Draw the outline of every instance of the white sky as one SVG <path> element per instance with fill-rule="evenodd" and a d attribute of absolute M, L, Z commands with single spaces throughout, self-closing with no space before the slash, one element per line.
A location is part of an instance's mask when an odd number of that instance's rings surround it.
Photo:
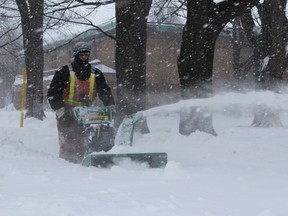
<path fill-rule="evenodd" d="M 47 44 L 48 43 L 64 38 L 68 36 L 75 35 L 79 34 L 88 29 L 92 28 L 92 26 L 87 26 L 78 24 L 70 23 L 69 24 L 65 24 L 65 26 L 61 27 L 56 30 L 49 30 L 44 33 L 44 40 Z M 92 21 L 94 25 L 99 25 L 104 23 L 113 21 L 115 18 L 115 4 L 111 4 L 103 6 L 102 6 L 98 8 L 93 12 L 86 18 Z M 78 9 L 78 13 L 82 14 L 87 14 L 88 9 L 87 11 L 85 8 L 80 8 L 82 9 Z"/>
<path fill-rule="evenodd" d="M 91 26 L 85 26 L 77 24 L 67 24 L 69 25 L 65 25 L 65 27 L 61 27 L 56 30 L 48 30 L 44 35 L 44 39 L 47 44 L 47 42 L 49 43 L 56 40 L 59 40 L 59 38 L 67 37 L 67 35 L 78 34 L 86 30 L 91 28 Z M 87 18 L 88 18 L 93 21 L 94 25 L 98 25 L 115 20 L 115 4 L 108 4 L 110 5 L 101 6 L 94 12 L 90 14 Z M 87 13 L 87 10 L 83 8 L 77 10 L 81 10 L 84 12 L 82 13 Z M 214 0 L 215 3 L 220 2 L 224 0 L 222 0 Z"/>

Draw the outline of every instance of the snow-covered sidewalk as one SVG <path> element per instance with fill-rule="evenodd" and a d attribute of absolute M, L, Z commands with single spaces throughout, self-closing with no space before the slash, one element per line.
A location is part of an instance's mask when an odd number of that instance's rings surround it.
<path fill-rule="evenodd" d="M 145 135 L 135 134 L 135 151 L 164 151 L 168 153 L 168 163 L 165 169 L 150 169 L 144 164 L 137 164 L 125 161 L 119 166 L 115 166 L 110 169 L 101 169 L 93 167 L 84 167 L 70 163 L 58 158 L 58 140 L 55 122 L 54 113 L 46 112 L 47 118 L 43 121 L 32 119 L 25 119 L 24 128 L 19 127 L 20 112 L 0 110 L 0 216 L 141 216 L 287 216 L 288 212 L 288 116 L 286 112 L 281 116 L 285 128 L 255 128 L 249 127 L 252 121 L 252 116 L 232 116 L 220 114 L 214 114 L 214 125 L 218 136 L 197 132 L 189 136 L 178 135 L 178 115 L 154 116 L 147 118 L 151 133 Z"/>

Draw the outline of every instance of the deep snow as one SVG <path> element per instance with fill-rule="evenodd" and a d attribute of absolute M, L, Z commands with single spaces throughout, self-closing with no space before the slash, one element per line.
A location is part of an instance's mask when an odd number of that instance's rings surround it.
<path fill-rule="evenodd" d="M 46 111 L 47 118 L 43 121 L 32 119 L 25 119 L 24 128 L 19 128 L 20 112 L 6 109 L 0 110 L 0 216 L 140 216 L 273 216 L 288 216 L 288 131 L 287 94 L 277 95 L 270 92 L 258 93 L 253 92 L 245 94 L 237 94 L 231 93 L 204 100 L 194 100 L 145 111 L 151 132 L 145 135 L 135 134 L 134 147 L 135 151 L 164 151 L 168 153 L 169 161 L 166 168 L 156 169 L 150 169 L 144 164 L 138 164 L 126 161 L 109 169 L 103 169 L 72 164 L 58 158 L 58 140 L 54 112 Z M 179 109 L 188 106 L 188 104 L 204 105 L 210 111 L 214 111 L 214 127 L 219 136 L 213 136 L 199 131 L 186 137 L 178 134 Z M 254 128 L 249 126 L 253 118 L 251 114 L 254 106 L 264 104 L 280 111 L 284 128 Z"/>

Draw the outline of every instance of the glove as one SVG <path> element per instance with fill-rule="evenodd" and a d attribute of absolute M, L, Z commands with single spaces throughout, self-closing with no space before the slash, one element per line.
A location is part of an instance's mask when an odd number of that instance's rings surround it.
<path fill-rule="evenodd" d="M 62 121 L 68 121 L 75 120 L 73 113 L 69 110 L 67 110 L 63 107 L 57 110 L 56 111 L 56 116 L 57 120 Z"/>
<path fill-rule="evenodd" d="M 65 112 L 65 108 L 63 107 L 57 110 L 56 111 L 56 118 L 59 119 L 60 119 L 64 116 Z"/>

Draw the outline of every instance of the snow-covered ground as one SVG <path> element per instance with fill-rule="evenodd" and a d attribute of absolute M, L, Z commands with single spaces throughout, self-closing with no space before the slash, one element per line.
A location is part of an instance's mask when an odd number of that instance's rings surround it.
<path fill-rule="evenodd" d="M 25 119 L 24 128 L 19 128 L 20 112 L 14 111 L 0 110 L 0 216 L 144 216 L 288 216 L 288 114 L 284 102 L 288 99 L 287 95 L 278 96 L 267 92 L 259 94 L 251 93 L 243 95 L 231 94 L 216 97 L 206 101 L 205 106 L 215 107 L 214 126 L 218 136 L 214 136 L 199 132 L 194 133 L 189 136 L 183 136 L 178 133 L 178 127 L 179 117 L 176 110 L 181 106 L 160 108 L 170 114 L 159 115 L 157 110 L 146 112 L 151 133 L 144 135 L 136 134 L 134 141 L 134 150 L 164 151 L 168 153 L 168 163 L 165 168 L 157 169 L 151 169 L 143 164 L 138 164 L 126 161 L 109 169 L 103 169 L 72 164 L 58 158 L 58 141 L 54 113 L 46 111 L 47 118 L 43 121 L 32 119 Z M 253 119 L 250 111 L 252 100 L 262 102 L 285 111 L 281 113 L 283 128 L 257 128 L 249 127 Z M 231 101 L 233 104 L 239 95 L 238 105 L 225 110 Z M 220 101 L 223 108 L 222 113 L 220 107 Z"/>

